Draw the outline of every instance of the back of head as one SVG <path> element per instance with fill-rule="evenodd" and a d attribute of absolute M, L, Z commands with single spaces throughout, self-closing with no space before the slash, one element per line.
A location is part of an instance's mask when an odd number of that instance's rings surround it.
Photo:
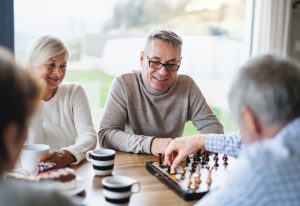
<path fill-rule="evenodd" d="M 7 154 L 4 147 L 3 140 L 4 131 L 8 124 L 12 123 L 16 123 L 20 133 L 24 129 L 27 119 L 33 112 L 40 98 L 41 92 L 40 88 L 35 79 L 26 71 L 18 66 L 15 61 L 13 55 L 9 51 L 4 49 L 0 47 L 0 98 L 1 96 L 0 106 L 0 163 L 5 160 Z"/>
<path fill-rule="evenodd" d="M 55 37 L 46 35 L 47 36 L 42 36 L 35 40 L 33 44 L 30 46 L 28 52 L 27 50 L 27 55 L 25 59 L 25 67 L 28 68 L 33 68 L 41 65 L 45 63 L 51 58 L 62 53 L 66 53 L 68 58 L 68 49 L 64 42 L 59 39 Z"/>
<path fill-rule="evenodd" d="M 260 57 L 250 60 L 246 65 L 242 67 L 231 87 L 229 94 L 229 104 L 236 119 L 238 120 L 240 116 L 240 108 L 244 106 L 248 107 L 258 119 L 266 123 L 279 122 L 285 124 L 300 116 L 300 68 L 298 64 L 290 60 L 270 55 Z"/>
<path fill-rule="evenodd" d="M 175 33 L 171 31 L 162 29 L 155 29 L 149 33 L 147 37 L 145 48 L 145 52 L 146 51 L 150 42 L 155 39 L 159 39 L 165 42 L 166 42 L 172 46 L 180 49 L 180 52 L 183 43 L 181 37 L 180 37 Z"/>

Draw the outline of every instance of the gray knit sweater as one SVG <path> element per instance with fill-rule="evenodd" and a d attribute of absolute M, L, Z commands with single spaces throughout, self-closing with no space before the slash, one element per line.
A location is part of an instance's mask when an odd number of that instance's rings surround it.
<path fill-rule="evenodd" d="M 109 96 L 107 100 L 103 116 L 100 124 L 99 139 L 99 143 L 101 147 L 110 148 L 122 151 L 138 153 L 150 153 L 151 140 L 155 137 L 165 138 L 169 137 L 173 138 L 182 136 L 185 124 L 187 121 L 191 120 L 199 133 L 223 133 L 223 128 L 207 104 L 200 90 L 193 80 L 188 75 L 178 75 L 177 78 L 170 88 L 165 93 L 158 93 L 153 91 L 148 83 L 143 80 L 141 72 L 123 74 L 116 78 L 113 82 Z"/>

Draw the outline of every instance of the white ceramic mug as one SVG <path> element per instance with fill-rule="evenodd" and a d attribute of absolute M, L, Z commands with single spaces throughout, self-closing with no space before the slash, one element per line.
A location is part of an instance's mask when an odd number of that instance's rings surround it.
<path fill-rule="evenodd" d="M 45 153 L 49 152 L 50 147 L 48 146 L 50 145 L 40 144 L 30 144 L 32 145 L 27 145 L 23 146 L 20 157 L 21 161 L 21 165 L 23 170 L 30 173 L 35 173 L 37 168 L 39 158 Z"/>
<path fill-rule="evenodd" d="M 97 175 L 104 176 L 109 175 L 112 173 L 114 165 L 115 154 L 115 150 L 109 149 L 98 149 L 96 150 L 88 151 L 86 154 L 86 159 L 90 162 L 92 163 L 94 172 Z"/>
<path fill-rule="evenodd" d="M 130 196 L 134 193 L 135 193 L 139 192 L 141 187 L 140 182 L 132 178 L 125 176 L 110 176 L 102 179 L 103 191 L 104 196 L 106 201 L 110 204 L 123 205 L 128 205 L 130 200 Z"/>

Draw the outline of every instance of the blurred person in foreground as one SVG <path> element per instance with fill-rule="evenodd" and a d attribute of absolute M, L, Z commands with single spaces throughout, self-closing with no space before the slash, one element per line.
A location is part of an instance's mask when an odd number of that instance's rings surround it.
<path fill-rule="evenodd" d="M 4 179 L 3 174 L 13 169 L 26 138 L 29 120 L 37 106 L 41 95 L 41 90 L 38 83 L 29 73 L 22 69 L 15 63 L 14 58 L 10 52 L 0 47 L 0 95 L 1 97 L 0 106 L 0 171 L 1 175 L 0 180 L 0 206 L 30 206 L 35 205 L 48 206 L 59 205 L 70 206 L 75 205 L 75 203 L 55 190 L 44 186 L 18 180 L 8 179 Z"/>
<path fill-rule="evenodd" d="M 209 107 L 199 88 L 192 78 L 186 75 L 181 75 L 177 74 L 181 63 L 181 55 L 182 39 L 174 32 L 162 29 L 156 29 L 149 34 L 147 38 L 145 47 L 140 56 L 141 71 L 121 75 L 114 80 L 104 111 L 103 117 L 100 125 L 99 138 L 99 142 L 100 146 L 128 152 L 141 153 L 145 153 L 157 155 L 164 152 L 165 147 L 169 144 L 170 140 L 183 135 L 184 126 L 187 121 L 191 120 L 199 133 L 223 133 L 223 128 Z"/>
<path fill-rule="evenodd" d="M 39 161 L 46 162 L 54 162 L 57 168 L 61 168 L 73 164 L 79 164 L 85 157 L 85 152 L 96 147 L 97 135 L 93 125 L 91 114 L 90 107 L 86 93 L 84 89 L 81 85 L 73 83 L 62 83 L 66 73 L 69 53 L 66 45 L 58 38 L 46 35 L 38 38 L 31 46 L 27 54 L 26 61 L 26 68 L 33 71 L 45 82 L 46 88 L 42 98 L 41 105 L 37 113 L 30 124 L 28 140 L 27 144 L 38 143 L 48 144 L 52 152 L 44 155 Z"/>
<path fill-rule="evenodd" d="M 197 135 L 186 138 L 179 138 L 171 141 L 165 152 L 165 161 L 174 168 L 188 155 L 197 151 L 203 149 L 213 152 L 225 153 L 235 157 L 239 157 L 237 166 L 231 171 L 227 181 L 221 188 L 206 195 L 199 203 L 199 205 L 229 205 L 233 206 L 242 205 L 254 205 L 258 206 L 263 205 L 290 205 L 300 205 L 300 146 L 300 68 L 298 64 L 288 60 L 273 56 L 268 55 L 251 60 L 244 66 L 241 69 L 231 87 L 228 100 L 230 108 L 239 126 L 239 133 L 234 134 L 218 135 L 211 134 L 207 135 Z"/>

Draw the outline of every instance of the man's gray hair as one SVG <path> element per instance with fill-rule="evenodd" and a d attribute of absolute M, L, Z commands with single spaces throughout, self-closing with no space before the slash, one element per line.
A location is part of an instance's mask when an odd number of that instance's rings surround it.
<path fill-rule="evenodd" d="M 230 89 L 229 96 L 229 105 L 235 118 L 239 120 L 241 107 L 244 106 L 248 107 L 260 121 L 267 123 L 279 122 L 283 123 L 287 123 L 300 116 L 300 69 L 299 64 L 290 60 L 270 55 L 259 57 L 251 60 L 244 66 L 240 70 Z"/>
<path fill-rule="evenodd" d="M 181 52 L 182 43 L 183 44 L 181 37 L 180 37 L 175 33 L 171 31 L 162 29 L 155 29 L 149 33 L 147 37 L 145 48 L 145 50 L 147 49 L 150 42 L 155 39 L 159 39 L 163 41 L 168 43 L 174 47 L 179 48 Z"/>

